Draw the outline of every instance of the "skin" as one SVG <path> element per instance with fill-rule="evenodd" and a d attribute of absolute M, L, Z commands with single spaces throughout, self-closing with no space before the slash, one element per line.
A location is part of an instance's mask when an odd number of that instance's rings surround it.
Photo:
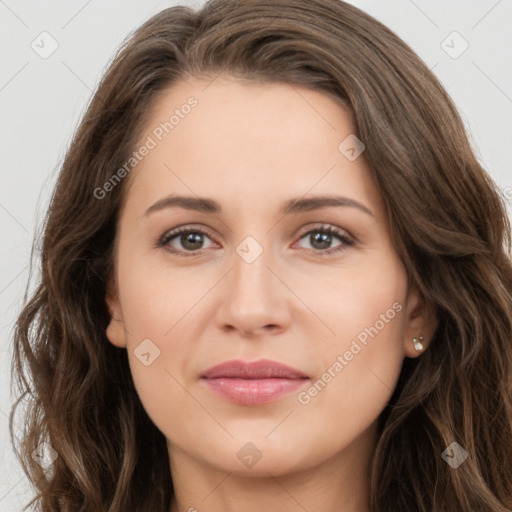
<path fill-rule="evenodd" d="M 132 171 L 116 234 L 115 271 L 106 299 L 112 317 L 106 333 L 111 343 L 127 349 L 134 382 L 144 408 L 166 438 L 175 494 L 170 511 L 253 512 L 264 510 L 353 512 L 368 511 L 368 468 L 376 440 L 376 422 L 395 388 L 404 357 L 418 357 L 411 338 L 423 335 L 425 349 L 436 327 L 418 290 L 408 287 L 406 271 L 392 244 L 384 204 L 363 154 L 351 162 L 337 147 L 354 130 L 350 115 L 332 98 L 316 90 L 284 84 L 248 83 L 223 75 L 212 82 L 192 76 L 175 84 L 153 105 L 140 143 L 192 95 L 199 103 Z M 203 371 L 231 358 L 252 361 L 264 358 L 279 361 L 305 372 L 311 378 L 299 389 L 264 405 L 238 405 L 213 394 L 198 377 Z M 279 211 L 286 200 L 337 193 L 364 205 L 372 214 L 352 206 L 330 207 L 282 216 Z M 215 214 L 170 207 L 144 215 L 149 206 L 170 194 L 215 198 L 223 212 Z M 354 357 L 341 370 L 333 373 L 332 366 L 364 329 L 374 325 L 396 302 L 402 307 Z M 211 231 L 190 248 L 179 235 L 162 248 L 155 243 L 173 228 L 184 225 Z M 323 224 L 333 225 L 356 241 L 351 247 L 336 237 L 322 247 L 309 232 Z M 264 251 L 250 264 L 235 251 L 247 236 L 253 237 Z M 133 352 L 145 338 L 159 348 L 160 355 L 146 367 Z M 298 392 L 306 392 L 331 368 L 331 380 L 307 403 L 299 403 Z M 250 441 L 262 456 L 251 468 L 243 464 L 236 453 Z M 171 254 L 168 248 L 195 253 L 187 257 Z M 322 257 L 322 252 L 341 246 L 343 251 Z"/>

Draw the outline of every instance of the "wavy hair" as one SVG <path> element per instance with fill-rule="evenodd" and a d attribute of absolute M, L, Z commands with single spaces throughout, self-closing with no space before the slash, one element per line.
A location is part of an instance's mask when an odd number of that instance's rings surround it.
<path fill-rule="evenodd" d="M 179 79 L 188 76 L 215 77 L 221 73 L 263 83 L 280 83 L 309 87 L 335 98 L 351 112 L 357 136 L 366 146 L 364 154 L 385 203 L 394 244 L 410 278 L 436 313 L 439 323 L 428 349 L 418 358 L 405 358 L 395 391 L 378 420 L 379 437 L 371 465 L 371 512 L 504 512 L 512 510 L 512 275 L 510 226 L 504 196 L 477 160 L 458 111 L 437 78 L 407 44 L 381 23 L 359 9 L 339 0 L 212 0 L 196 10 L 180 5 L 160 11 L 127 38 L 110 64 L 90 102 L 63 161 L 42 229 L 41 274 L 34 292 L 25 300 L 14 327 L 12 372 L 17 397 L 10 414 L 10 432 L 15 451 L 35 491 L 32 501 L 42 511 L 168 512 L 173 490 L 164 435 L 152 424 L 137 395 L 125 353 L 108 342 L 105 331 L 110 317 L 105 301 L 106 284 L 113 271 L 112 251 L 119 214 L 130 178 L 123 180 L 101 201 L 94 194 L 131 155 L 152 106 Z M 42 441 L 49 442 L 59 455 L 46 471 L 30 456 Z M 468 458 L 455 470 L 443 460 L 442 453 L 454 440 L 468 452 Z M 18 441 L 14 433 L 17 409 L 23 410 L 23 434 Z"/>

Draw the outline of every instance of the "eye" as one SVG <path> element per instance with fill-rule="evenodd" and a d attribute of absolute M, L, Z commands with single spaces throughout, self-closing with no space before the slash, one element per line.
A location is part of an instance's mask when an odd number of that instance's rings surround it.
<path fill-rule="evenodd" d="M 168 251 L 174 254 L 182 256 L 193 256 L 197 254 L 199 250 L 204 249 L 204 237 L 212 238 L 211 233 L 206 230 L 184 226 L 183 227 L 177 228 L 167 233 L 158 241 L 157 246 L 160 247 L 167 247 Z M 174 239 L 182 247 L 175 248 L 171 243 Z"/>
<path fill-rule="evenodd" d="M 355 242 L 347 233 L 342 230 L 330 225 L 322 225 L 309 230 L 301 236 L 299 241 L 304 239 L 309 243 L 310 247 L 306 247 L 306 251 L 318 254 L 322 256 L 327 256 L 333 253 L 337 253 L 341 252 L 347 248 L 347 246 L 352 246 Z M 333 240 L 337 238 L 341 242 L 337 246 L 332 247 Z"/>

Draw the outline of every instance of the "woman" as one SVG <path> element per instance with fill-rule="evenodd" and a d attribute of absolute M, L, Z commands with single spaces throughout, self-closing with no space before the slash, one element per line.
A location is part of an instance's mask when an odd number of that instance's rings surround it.
<path fill-rule="evenodd" d="M 335 0 L 292 1 L 212 0 L 197 12 L 181 6 L 164 10 L 145 23 L 121 49 L 100 84 L 63 163 L 45 225 L 41 283 L 18 317 L 15 334 L 15 368 L 21 401 L 28 402 L 28 431 L 18 455 L 39 493 L 33 500 L 44 511 L 257 511 L 503 511 L 512 510 L 512 279 L 509 224 L 501 194 L 474 156 L 458 112 L 437 79 L 407 45 L 382 24 L 351 5 Z M 39 460 L 44 447 L 53 463 L 45 467 Z"/>

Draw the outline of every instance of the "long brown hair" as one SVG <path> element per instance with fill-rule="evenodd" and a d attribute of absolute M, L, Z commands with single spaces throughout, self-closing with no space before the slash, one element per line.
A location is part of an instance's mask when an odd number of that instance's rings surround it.
<path fill-rule="evenodd" d="M 458 112 L 436 77 L 412 50 L 389 29 L 354 6 L 338 0 L 212 0 L 197 11 L 181 6 L 164 9 L 145 23 L 123 45 L 102 80 L 65 156 L 45 222 L 39 283 L 20 313 L 14 331 L 13 377 L 19 397 L 11 412 L 11 435 L 18 456 L 38 495 L 31 501 L 46 511 L 168 511 L 173 490 L 165 439 L 146 414 L 134 388 L 126 354 L 108 342 L 105 332 L 110 317 L 105 302 L 106 284 L 113 271 L 112 251 L 118 216 L 130 177 L 121 181 L 101 200 L 94 193 L 128 160 L 141 133 L 148 111 L 158 97 L 184 75 L 216 77 L 221 72 L 260 82 L 281 82 L 313 88 L 339 100 L 352 114 L 358 138 L 364 142 L 366 158 L 386 205 L 395 246 L 411 279 L 438 314 L 438 328 L 427 350 L 418 358 L 406 358 L 394 394 L 379 419 L 379 437 L 371 468 L 371 512 L 429 511 L 502 512 L 512 509 L 512 278 L 510 226 L 502 194 L 475 157 Z M 42 441 L 48 441 L 59 456 L 47 471 L 30 456 Z M 441 455 L 455 441 L 469 454 L 456 470 Z M 14 433 L 15 412 L 23 404 L 25 432 L 18 446 Z"/>

